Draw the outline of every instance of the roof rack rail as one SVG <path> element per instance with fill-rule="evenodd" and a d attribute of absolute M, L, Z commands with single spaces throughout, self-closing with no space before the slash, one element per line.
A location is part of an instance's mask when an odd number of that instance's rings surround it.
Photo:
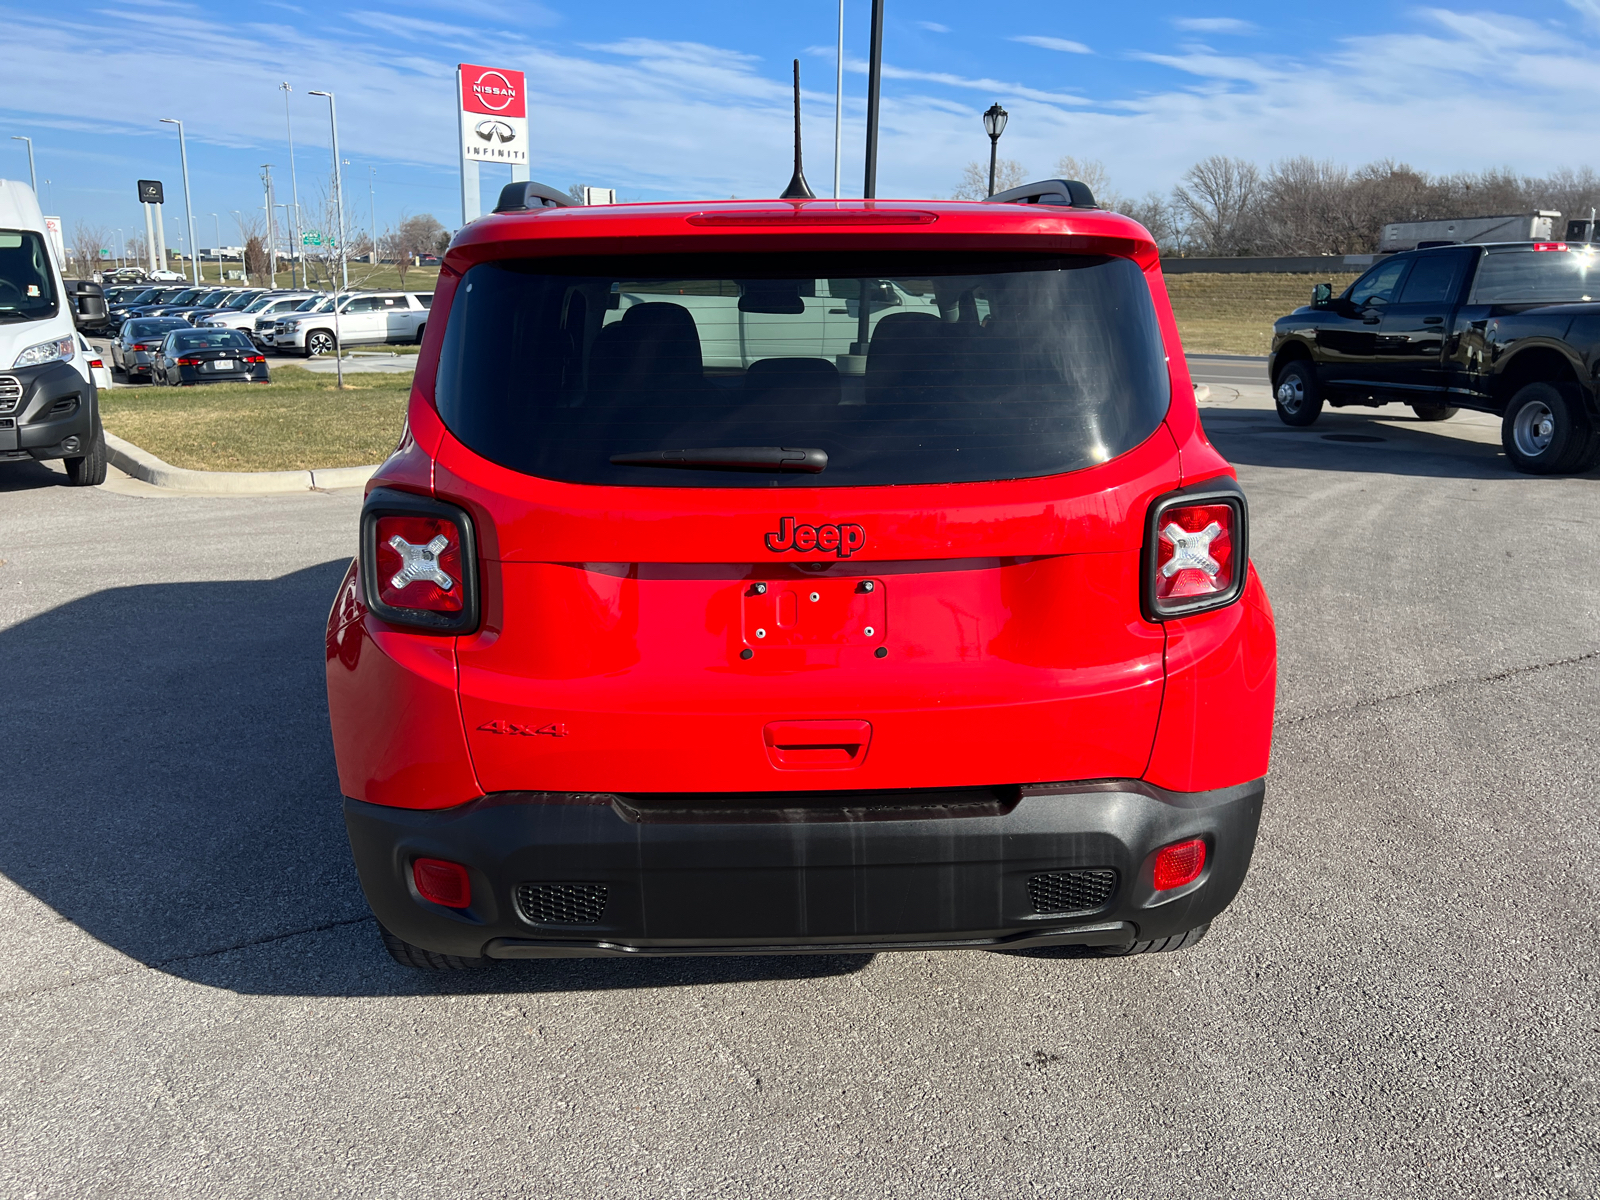
<path fill-rule="evenodd" d="M 494 213 L 534 210 L 551 207 L 573 207 L 578 206 L 571 196 L 547 185 L 535 182 L 514 182 L 502 188 Z"/>
<path fill-rule="evenodd" d="M 1093 209 L 1099 208 L 1091 189 L 1084 183 L 1074 180 L 1051 179 L 1026 184 L 997 194 L 984 201 L 994 203 L 1015 203 L 1046 204 Z"/>

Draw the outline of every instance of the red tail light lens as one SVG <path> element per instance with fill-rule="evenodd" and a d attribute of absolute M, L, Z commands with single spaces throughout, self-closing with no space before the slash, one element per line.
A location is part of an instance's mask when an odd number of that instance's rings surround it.
<path fill-rule="evenodd" d="M 1242 595 L 1247 562 L 1246 510 L 1242 494 L 1229 480 L 1230 487 L 1175 494 L 1158 500 L 1150 510 L 1145 553 L 1145 610 L 1148 618 L 1158 620 L 1223 607 Z"/>
<path fill-rule="evenodd" d="M 369 492 L 362 516 L 359 562 L 364 598 L 373 615 L 386 622 L 437 633 L 464 633 L 476 628 L 478 620 L 477 559 L 472 519 L 464 510 L 450 503 L 382 487 Z"/>
<path fill-rule="evenodd" d="M 136 351 L 152 352 L 160 349 L 161 342 L 146 342 L 144 343 L 136 343 L 133 348 Z"/>
<path fill-rule="evenodd" d="M 1234 570 L 1232 539 L 1235 511 L 1230 504 L 1171 506 L 1163 514 L 1158 524 L 1156 554 L 1156 599 L 1161 602 L 1214 595 L 1228 590 L 1232 583 Z"/>
<path fill-rule="evenodd" d="M 402 516 L 379 517 L 376 529 L 377 573 L 380 599 L 389 606 L 449 614 L 459 613 L 463 606 L 461 535 L 456 523 L 446 518 Z"/>
<path fill-rule="evenodd" d="M 200 366 L 203 360 L 195 357 L 185 356 L 179 357 L 176 361 L 177 365 L 186 366 Z"/>
<path fill-rule="evenodd" d="M 1158 891 L 1172 890 L 1192 882 L 1201 874 L 1206 860 L 1206 847 L 1203 839 L 1192 839 L 1165 847 L 1158 852 L 1153 866 L 1153 887 Z"/>
<path fill-rule="evenodd" d="M 453 908 L 467 908 L 471 902 L 471 885 L 467 869 L 458 863 L 428 858 L 419 858 L 413 861 L 413 879 L 418 893 L 431 902 Z"/>
<path fill-rule="evenodd" d="M 252 364 L 258 364 L 266 362 L 264 356 L 256 356 L 247 356 L 242 359 L 245 363 Z"/>

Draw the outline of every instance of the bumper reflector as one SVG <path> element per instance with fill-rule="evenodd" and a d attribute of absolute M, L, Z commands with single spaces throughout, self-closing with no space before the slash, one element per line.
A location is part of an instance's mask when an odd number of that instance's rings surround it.
<path fill-rule="evenodd" d="M 466 908 L 471 903 L 471 884 L 466 868 L 460 864 L 431 858 L 419 858 L 413 861 L 413 877 L 418 893 L 433 903 L 452 908 Z"/>
<path fill-rule="evenodd" d="M 1153 885 L 1156 891 L 1170 890 L 1186 885 L 1198 877 L 1204 866 L 1206 858 L 1206 848 L 1203 840 L 1197 838 L 1167 846 L 1157 853 L 1153 870 Z"/>

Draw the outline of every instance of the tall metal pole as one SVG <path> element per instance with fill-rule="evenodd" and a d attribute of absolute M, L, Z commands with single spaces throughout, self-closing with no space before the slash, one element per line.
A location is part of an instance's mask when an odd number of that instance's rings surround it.
<path fill-rule="evenodd" d="M 185 133 L 182 120 L 162 117 L 161 122 L 174 124 L 178 127 L 183 177 L 185 201 L 185 214 L 188 233 L 188 243 L 194 282 L 197 288 L 201 281 L 195 237 L 187 162 Z"/>
<path fill-rule="evenodd" d="M 270 171 L 273 164 L 262 164 L 265 190 L 267 225 L 267 245 L 269 260 L 270 287 L 276 290 L 276 262 L 274 229 L 275 215 L 273 208 L 273 191 Z"/>
<path fill-rule="evenodd" d="M 224 272 L 220 232 L 220 220 L 217 213 L 213 212 L 214 224 L 214 235 L 216 239 L 216 255 L 219 274 L 218 279 L 219 287 L 224 281 Z"/>
<path fill-rule="evenodd" d="M 153 229 L 153 210 L 155 206 L 149 203 L 142 203 L 147 237 L 146 252 L 146 258 L 149 270 L 152 275 L 158 270 L 157 263 L 157 255 L 155 235 Z"/>
<path fill-rule="evenodd" d="M 333 161 L 335 199 L 339 230 L 338 247 L 341 264 L 341 292 L 348 292 L 348 272 L 342 191 L 342 177 L 338 144 L 335 96 L 330 92 L 312 90 L 309 94 L 326 96 L 330 103 L 330 121 Z M 339 389 L 343 390 L 342 369 L 342 338 L 339 328 L 339 305 L 343 302 L 341 297 L 336 297 L 334 308 L 334 318 L 336 345 L 336 369 Z"/>
<path fill-rule="evenodd" d="M 37 199 L 38 191 L 38 186 L 34 160 L 32 139 L 26 136 L 12 135 L 12 140 L 21 140 L 26 143 L 30 170 L 30 185 Z"/>
<path fill-rule="evenodd" d="M 838 11 L 838 38 L 836 62 L 836 98 L 833 197 L 836 201 L 840 197 L 841 164 L 842 148 L 842 101 L 843 79 L 844 29 L 844 0 L 839 0 Z"/>
<path fill-rule="evenodd" d="M 991 135 L 991 157 L 989 167 L 987 193 L 987 197 L 993 197 L 995 193 L 995 188 L 997 161 L 997 150 L 998 138 Z"/>
<path fill-rule="evenodd" d="M 303 250 L 301 246 L 300 213 L 290 114 L 289 95 L 292 89 L 286 81 L 279 85 L 285 96 L 286 128 L 288 135 L 288 145 L 290 161 L 293 214 L 290 224 L 291 243 L 290 248 L 291 286 L 305 286 L 305 276 L 303 258 Z M 295 265 L 297 253 L 302 256 L 298 284 L 296 283 Z"/>
<path fill-rule="evenodd" d="M 126 243 L 123 235 L 123 231 L 121 227 L 117 227 L 118 238 L 117 263 L 119 270 L 123 264 L 123 257 Z"/>
<path fill-rule="evenodd" d="M 371 265 L 375 269 L 378 264 L 378 254 L 375 235 L 375 167 L 369 165 L 369 203 L 370 207 L 369 220 L 369 234 Z"/>
<path fill-rule="evenodd" d="M 876 195 L 878 144 L 879 103 L 881 76 L 884 0 L 872 0 L 871 31 L 867 119 L 865 172 L 863 196 L 872 200 Z"/>

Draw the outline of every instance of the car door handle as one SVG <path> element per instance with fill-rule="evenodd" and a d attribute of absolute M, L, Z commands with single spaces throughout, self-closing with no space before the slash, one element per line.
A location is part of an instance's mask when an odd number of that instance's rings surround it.
<path fill-rule="evenodd" d="M 848 315 L 848 309 L 842 308 L 832 309 L 828 310 L 829 315 Z"/>
<path fill-rule="evenodd" d="M 1444 318 L 1439 316 L 1435 316 L 1433 317 L 1425 317 L 1423 320 L 1423 324 L 1428 325 L 1442 325 Z"/>
<path fill-rule="evenodd" d="M 1364 324 L 1372 325 L 1379 324 L 1382 318 L 1378 316 L 1370 316 L 1363 319 Z"/>

